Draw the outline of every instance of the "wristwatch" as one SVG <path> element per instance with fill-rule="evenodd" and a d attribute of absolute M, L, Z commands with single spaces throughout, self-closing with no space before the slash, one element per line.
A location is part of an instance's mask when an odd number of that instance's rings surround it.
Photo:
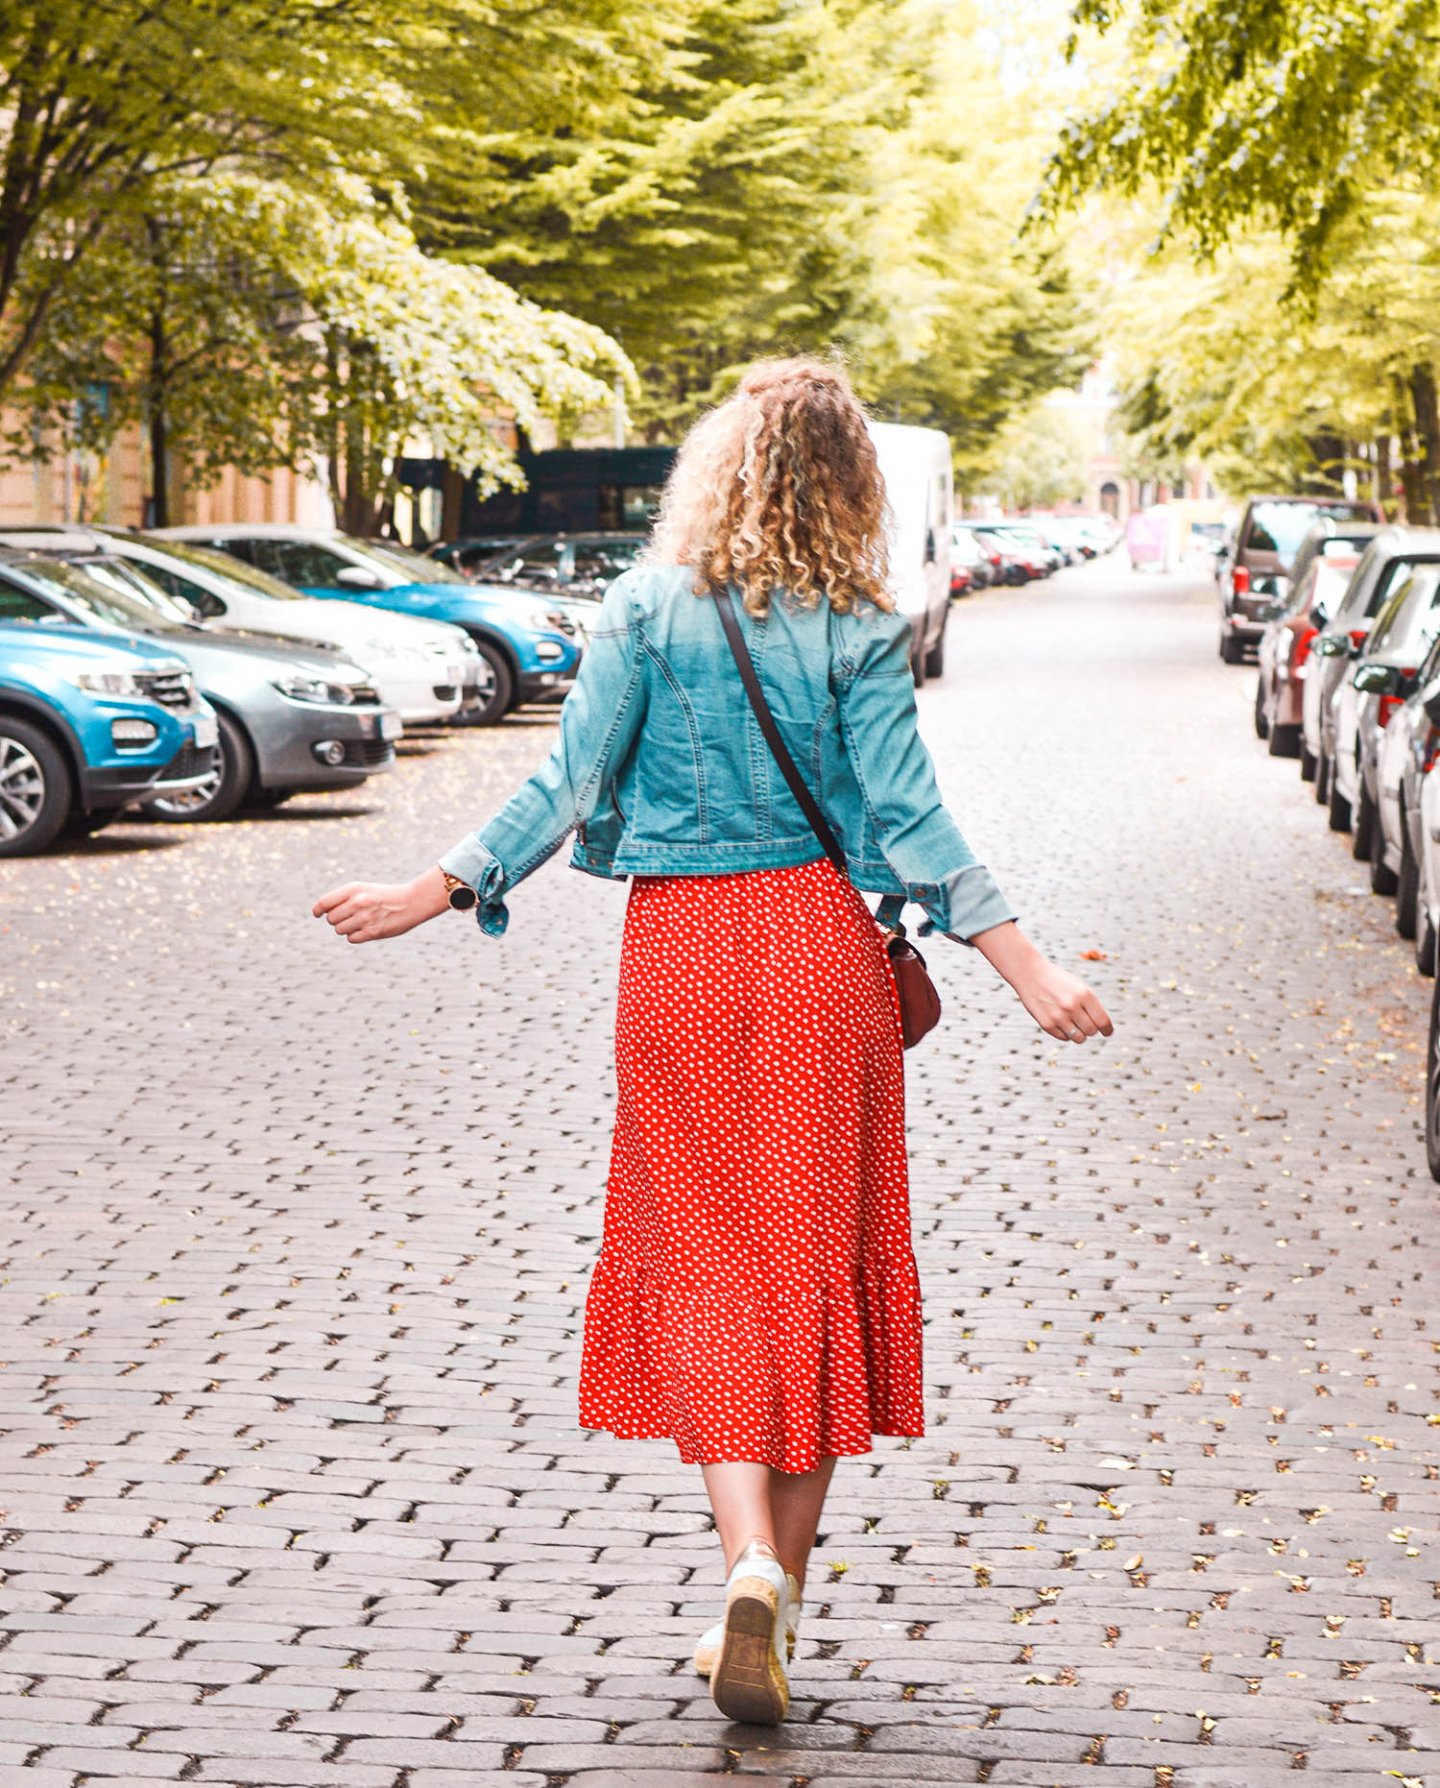
<path fill-rule="evenodd" d="M 477 903 L 478 897 L 476 890 L 457 876 L 442 869 L 442 874 L 447 892 L 448 903 L 450 907 L 458 911 L 467 911 L 473 909 Z"/>

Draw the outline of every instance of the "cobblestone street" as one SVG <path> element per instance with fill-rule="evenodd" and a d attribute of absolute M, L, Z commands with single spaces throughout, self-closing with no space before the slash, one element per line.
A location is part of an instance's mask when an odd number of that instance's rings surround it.
<path fill-rule="evenodd" d="M 921 692 L 922 723 L 956 814 L 1041 946 L 1093 980 L 1118 1027 L 1110 1043 L 1065 1049 L 1042 1036 L 976 954 L 932 941 L 947 1020 L 908 1060 L 915 1238 L 926 1294 L 927 1437 L 840 1463 L 806 1600 L 788 1725 L 774 1732 L 726 1724 L 689 1666 L 694 1636 L 717 1615 L 722 1569 L 699 1478 L 666 1443 L 624 1443 L 576 1428 L 574 1390 L 586 1274 L 599 1242 L 611 1106 L 610 1022 L 625 890 L 549 864 L 513 897 L 510 933 L 496 944 L 459 916 L 390 944 L 347 950 L 308 910 L 337 881 L 410 876 L 487 815 L 548 750 L 554 721 L 535 709 L 499 729 L 407 741 L 398 770 L 348 798 L 303 798 L 270 815 L 208 829 L 122 826 L 58 855 L 0 864 L 4 1391 L 0 1782 L 26 1788 L 195 1783 L 347 1788 L 647 1788 L 727 1774 L 784 1788 L 901 1783 L 1211 1788 L 1440 1786 L 1440 1434 L 1437 1189 L 1426 1173 L 1421 1128 L 1427 982 L 1291 761 L 1268 759 L 1249 724 L 1254 673 L 1221 666 L 1209 580 L 1132 574 L 1120 556 L 1024 590 L 987 592 L 953 610 L 947 676 Z"/>

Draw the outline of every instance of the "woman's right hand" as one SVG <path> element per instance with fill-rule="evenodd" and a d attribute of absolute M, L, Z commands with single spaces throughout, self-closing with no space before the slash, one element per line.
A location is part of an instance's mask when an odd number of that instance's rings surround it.
<path fill-rule="evenodd" d="M 1082 979 L 1043 956 L 1011 920 L 976 935 L 970 940 L 1013 987 L 1023 1006 L 1043 1031 L 1059 1040 L 1082 1043 L 1096 1036 L 1112 1036 L 1114 1025 L 1100 999 Z"/>
<path fill-rule="evenodd" d="M 438 867 L 425 872 L 409 884 L 348 883 L 322 896 L 311 909 L 314 916 L 325 918 L 340 936 L 355 944 L 402 935 L 422 923 L 448 910 L 448 898 L 443 875 Z"/>

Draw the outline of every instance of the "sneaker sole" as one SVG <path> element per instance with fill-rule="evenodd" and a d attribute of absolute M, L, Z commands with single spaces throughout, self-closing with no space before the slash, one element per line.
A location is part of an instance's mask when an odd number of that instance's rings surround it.
<path fill-rule="evenodd" d="M 774 1649 L 774 1628 L 779 1606 L 777 1592 L 761 1578 L 745 1578 L 733 1586 L 727 1604 L 724 1636 L 711 1676 L 711 1695 L 719 1711 L 731 1720 L 748 1724 L 777 1725 L 784 1721 L 790 1701 L 786 1673 Z"/>

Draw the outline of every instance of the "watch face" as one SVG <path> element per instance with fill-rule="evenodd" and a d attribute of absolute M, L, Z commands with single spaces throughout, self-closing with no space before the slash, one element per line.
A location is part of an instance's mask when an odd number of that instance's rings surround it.
<path fill-rule="evenodd" d="M 471 887 L 463 885 L 451 890 L 448 896 L 449 903 L 452 908 L 463 911 L 471 909 L 476 905 L 478 897 L 475 890 Z"/>

